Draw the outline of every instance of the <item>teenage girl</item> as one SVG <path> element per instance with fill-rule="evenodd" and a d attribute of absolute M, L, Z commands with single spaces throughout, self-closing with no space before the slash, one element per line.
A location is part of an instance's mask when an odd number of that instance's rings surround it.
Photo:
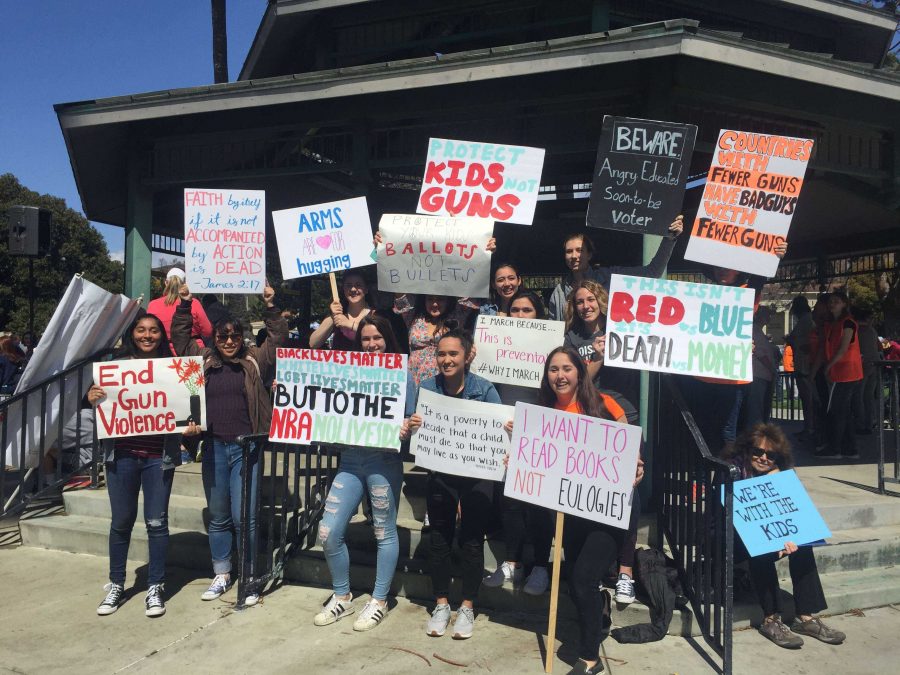
<path fill-rule="evenodd" d="M 330 314 L 322 319 L 318 327 L 310 336 L 310 348 L 322 348 L 329 336 L 333 334 L 332 349 L 346 351 L 353 349 L 360 321 L 374 311 L 370 308 L 367 297 L 368 286 L 362 273 L 356 270 L 351 270 L 343 274 L 341 282 L 342 300 L 332 302 L 330 306 Z"/>

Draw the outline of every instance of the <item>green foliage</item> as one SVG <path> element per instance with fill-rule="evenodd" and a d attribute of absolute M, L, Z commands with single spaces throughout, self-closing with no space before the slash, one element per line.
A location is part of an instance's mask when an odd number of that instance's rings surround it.
<path fill-rule="evenodd" d="M 35 206 L 49 209 L 53 214 L 51 249 L 48 256 L 33 259 L 35 311 L 34 325 L 36 333 L 42 332 L 73 275 L 81 272 L 86 279 L 111 292 L 122 293 L 124 281 L 124 268 L 121 263 L 110 259 L 108 249 L 102 235 L 80 214 L 67 206 L 63 199 L 49 195 L 41 195 L 24 187 L 13 174 L 2 174 L 0 178 L 0 236 L 7 240 L 6 213 L 9 207 L 16 205 Z M 21 256 L 10 256 L 5 241 L 0 243 L 0 330 L 11 330 L 21 334 L 29 328 L 29 259 Z"/>
<path fill-rule="evenodd" d="M 876 279 L 874 274 L 870 273 L 869 274 L 847 277 L 846 291 L 853 306 L 868 310 L 872 313 L 871 324 L 876 325 L 881 323 L 883 319 L 883 313 L 882 302 L 877 293 L 876 288 Z"/>

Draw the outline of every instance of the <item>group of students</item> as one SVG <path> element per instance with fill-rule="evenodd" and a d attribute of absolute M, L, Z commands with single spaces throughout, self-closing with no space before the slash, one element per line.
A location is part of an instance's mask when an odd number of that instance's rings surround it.
<path fill-rule="evenodd" d="M 406 330 L 409 371 L 406 410 L 399 437 L 408 441 L 423 423 L 415 411 L 419 389 L 467 400 L 512 404 L 518 400 L 603 419 L 637 423 L 637 411 L 615 380 L 622 370 L 603 367 L 609 279 L 613 273 L 660 277 L 684 225 L 679 215 L 650 264 L 636 267 L 592 267 L 593 244 L 585 234 L 573 234 L 564 240 L 565 279 L 554 289 L 547 312 L 539 295 L 525 289 L 515 264 L 503 263 L 494 268 L 489 301 L 431 295 L 394 297 L 392 316 L 378 310 L 368 298 L 369 285 L 359 269 L 343 273 L 340 295 L 309 339 L 309 346 L 373 352 L 401 352 L 392 318 L 399 318 Z M 113 512 L 110 533 L 110 585 L 97 613 L 112 614 L 122 602 L 128 542 L 136 516 L 138 492 L 143 489 L 151 562 L 146 606 L 149 617 L 164 614 L 163 590 L 167 536 L 167 506 L 179 443 L 202 436 L 203 482 L 211 517 L 209 532 L 214 579 L 202 599 L 216 599 L 231 585 L 232 534 L 247 526 L 254 551 L 255 522 L 240 523 L 240 474 L 247 468 L 256 482 L 258 467 L 243 467 L 237 437 L 268 430 L 272 407 L 263 379 L 274 366 L 275 347 L 285 344 L 288 327 L 274 304 L 274 291 L 265 288 L 267 338 L 260 347 L 246 346 L 240 321 L 226 316 L 214 322 L 212 347 L 202 347 L 192 336 L 194 302 L 186 286 L 179 283 L 170 329 L 152 312 L 137 319 L 124 335 L 122 358 L 202 355 L 206 380 L 207 416 L 204 433 L 191 424 L 183 436 L 133 437 L 106 442 L 107 480 Z M 430 471 L 426 491 L 430 569 L 435 604 L 425 628 L 429 636 L 472 637 L 479 587 L 524 583 L 525 592 L 538 595 L 546 591 L 553 532 L 550 510 L 499 496 L 497 482 Z M 400 552 L 396 521 L 403 473 L 401 454 L 374 448 L 353 447 L 341 449 L 339 469 L 328 492 L 318 532 L 332 579 L 333 593 L 313 619 L 315 626 L 328 626 L 355 612 L 350 585 L 346 527 L 364 499 L 368 498 L 377 546 L 376 574 L 373 592 L 352 626 L 359 632 L 377 627 L 388 615 L 388 596 Z M 613 569 L 617 602 L 634 601 L 633 563 L 640 506 L 636 489 L 627 531 L 577 517 L 569 518 L 563 542 L 570 592 L 578 611 L 581 636 L 580 658 L 572 673 L 598 673 L 604 668 L 599 658 L 602 620 L 612 602 L 602 583 Z M 474 354 L 471 326 L 478 313 L 527 318 L 565 320 L 565 344 L 549 345 L 539 388 L 493 384 L 468 370 Z M 484 578 L 484 541 L 499 503 L 507 552 L 498 569 Z M 460 550 L 462 592 L 453 627 L 450 601 L 451 551 L 455 537 Z M 522 565 L 524 542 L 531 537 L 535 561 L 527 577 Z M 737 284 L 734 270 L 716 269 L 715 282 Z M 726 416 L 713 422 L 714 436 L 728 429 L 731 400 Z M 104 396 L 103 390 L 94 385 L 87 396 L 94 404 Z M 763 442 L 752 441 L 752 452 L 770 458 Z M 640 460 L 633 482 L 636 487 L 644 475 Z M 810 602 L 809 611 L 818 611 L 824 603 Z M 494 252 L 497 243 L 491 238 L 485 248 Z M 259 597 L 251 594 L 246 604 L 255 604 Z M 751 472 L 759 462 L 746 461 Z"/>

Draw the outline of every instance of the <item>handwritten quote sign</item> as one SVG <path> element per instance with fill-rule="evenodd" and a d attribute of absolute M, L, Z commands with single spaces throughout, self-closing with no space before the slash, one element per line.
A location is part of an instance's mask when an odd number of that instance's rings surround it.
<path fill-rule="evenodd" d="M 774 253 L 775 247 L 785 242 L 804 180 L 805 171 L 813 150 L 814 140 L 727 130 L 721 129 L 702 198 L 685 254 L 685 259 L 726 267 L 768 277 L 775 276 L 780 259 Z"/>
<path fill-rule="evenodd" d="M 519 402 L 515 409 L 514 427 L 504 495 L 627 530 L 631 511 L 630 503 L 640 449 L 642 431 L 640 427 Z"/>
<path fill-rule="evenodd" d="M 786 470 L 735 482 L 733 487 L 734 525 L 750 555 L 754 556 L 781 550 L 789 541 L 801 546 L 831 537 L 831 532 L 819 513 L 794 470 Z"/>
<path fill-rule="evenodd" d="M 256 190 L 196 189 L 186 188 L 184 192 L 185 254 L 188 288 L 195 293 L 211 292 L 218 293 L 260 293 L 265 285 L 265 192 Z"/>
<path fill-rule="evenodd" d="M 533 222 L 545 150 L 530 147 L 430 138 L 425 171 L 417 208 L 418 213 L 434 215 L 466 216 L 527 225 Z"/>
<path fill-rule="evenodd" d="M 617 275 L 611 276 L 606 346 L 604 365 L 641 370 L 704 376 L 739 381 L 752 381 L 752 329 L 754 298 L 754 289 Z"/>
<path fill-rule="evenodd" d="M 488 293 L 491 254 L 484 248 L 492 235 L 493 223 L 489 220 L 474 218 L 451 218 L 414 215 L 384 214 L 378 227 L 383 241 L 377 248 L 378 286 L 380 291 L 399 293 L 427 293 L 437 295 L 486 297 Z"/>
<path fill-rule="evenodd" d="M 273 221 L 284 280 L 338 271 L 374 264 L 371 226 L 366 199 L 360 197 L 352 199 L 272 212 Z"/>
<path fill-rule="evenodd" d="M 481 315 L 477 320 L 474 336 L 476 355 L 471 365 L 471 371 L 496 383 L 539 388 L 547 353 L 564 343 L 564 322 Z"/>
<path fill-rule="evenodd" d="M 586 222 L 588 226 L 647 234 L 666 235 L 669 225 L 681 211 L 685 186 L 697 130 L 697 126 L 624 117 L 604 116 L 601 136 Z"/>
<path fill-rule="evenodd" d="M 204 429 L 206 416 L 203 362 L 200 356 L 97 362 L 93 364 L 93 382 L 104 390 L 105 396 L 97 406 L 96 422 L 98 439 L 145 435 L 181 433 L 191 420 Z"/>
<path fill-rule="evenodd" d="M 272 421 L 269 433 L 270 440 L 303 445 L 322 443 L 400 450 L 399 432 L 404 418 L 407 371 L 407 355 L 306 349 L 277 348 L 277 355 Z"/>
<path fill-rule="evenodd" d="M 512 406 L 460 399 L 444 396 L 420 387 L 418 394 L 416 412 L 422 417 L 423 423 L 413 437 L 415 460 L 416 465 L 447 474 L 499 481 L 503 480 L 504 471 L 503 460 L 509 449 L 509 437 L 503 425 L 513 418 L 514 410 Z"/>

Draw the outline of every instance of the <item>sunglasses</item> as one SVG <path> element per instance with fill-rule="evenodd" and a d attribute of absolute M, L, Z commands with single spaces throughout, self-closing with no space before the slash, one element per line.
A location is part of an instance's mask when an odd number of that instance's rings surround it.
<path fill-rule="evenodd" d="M 770 449 L 765 449 L 758 447 L 754 447 L 751 451 L 752 457 L 761 457 L 765 455 L 769 460 L 776 463 L 780 461 L 780 457 L 781 453 L 775 451 Z"/>
<path fill-rule="evenodd" d="M 215 339 L 217 343 L 225 344 L 231 342 L 235 344 L 239 344 L 242 339 L 242 335 L 235 333 L 230 333 L 228 334 L 216 334 Z"/>

